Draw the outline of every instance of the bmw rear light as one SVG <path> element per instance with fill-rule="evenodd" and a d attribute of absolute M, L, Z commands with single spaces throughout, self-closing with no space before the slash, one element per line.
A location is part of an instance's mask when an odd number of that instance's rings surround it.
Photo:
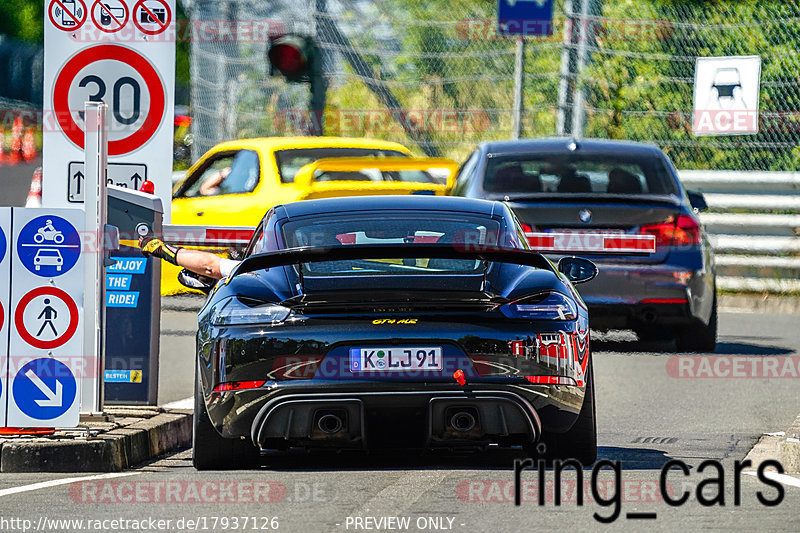
<path fill-rule="evenodd" d="M 244 381 L 224 382 L 217 385 L 213 390 L 215 392 L 221 392 L 253 389 L 262 387 L 266 382 L 264 379 L 259 381 Z"/>
<path fill-rule="evenodd" d="M 575 320 L 577 317 L 577 308 L 574 302 L 570 298 L 559 292 L 552 291 L 527 297 L 508 304 L 501 307 L 503 314 L 510 318 L 521 318 L 535 320 Z"/>
<path fill-rule="evenodd" d="M 693 217 L 686 215 L 680 215 L 677 217 L 671 217 L 666 221 L 660 224 L 646 225 L 641 226 L 639 233 L 655 236 L 656 241 L 656 246 L 679 246 L 696 245 L 700 243 L 700 228 L 698 223 Z"/>
<path fill-rule="evenodd" d="M 531 226 L 525 223 L 522 223 L 521 221 L 520 226 L 525 233 L 532 233 L 534 232 L 534 228 Z"/>

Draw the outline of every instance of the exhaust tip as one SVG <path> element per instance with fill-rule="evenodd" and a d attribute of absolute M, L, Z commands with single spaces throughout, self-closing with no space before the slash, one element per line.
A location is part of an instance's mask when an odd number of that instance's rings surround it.
<path fill-rule="evenodd" d="M 464 411 L 460 411 L 451 416 L 450 423 L 451 427 L 460 432 L 469 432 L 475 427 L 476 423 L 475 417 L 471 413 Z"/>
<path fill-rule="evenodd" d="M 327 434 L 333 434 L 337 433 L 342 430 L 343 426 L 343 421 L 339 416 L 332 414 L 325 414 L 319 418 L 318 422 L 318 426 L 320 430 Z"/>

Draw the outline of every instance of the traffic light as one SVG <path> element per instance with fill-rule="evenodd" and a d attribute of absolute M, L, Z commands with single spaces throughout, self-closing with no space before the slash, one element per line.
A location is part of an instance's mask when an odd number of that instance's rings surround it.
<path fill-rule="evenodd" d="M 268 54 L 272 75 L 276 71 L 292 82 L 311 82 L 316 70 L 317 50 L 313 39 L 297 35 L 283 35 L 270 43 Z"/>

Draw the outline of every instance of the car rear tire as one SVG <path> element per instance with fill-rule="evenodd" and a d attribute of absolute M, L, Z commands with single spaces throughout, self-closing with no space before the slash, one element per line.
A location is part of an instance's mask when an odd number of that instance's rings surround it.
<path fill-rule="evenodd" d="M 258 465 L 260 455 L 259 450 L 247 440 L 223 438 L 213 426 L 207 412 L 200 383 L 199 374 L 196 369 L 194 401 L 193 434 L 193 466 L 198 470 L 225 470 L 254 467 Z"/>
<path fill-rule="evenodd" d="M 587 369 L 586 390 L 583 404 L 577 420 L 569 431 L 560 434 L 550 433 L 543 433 L 540 444 L 532 447 L 534 451 L 543 443 L 546 447 L 543 455 L 547 460 L 558 459 L 562 460 L 575 459 L 587 468 L 595 463 L 597 456 L 596 407 L 592 364 L 591 358 Z"/>
<path fill-rule="evenodd" d="M 679 329 L 676 336 L 676 349 L 680 352 L 694 352 L 711 353 L 715 351 L 717 340 L 717 300 L 715 294 L 712 305 L 712 312 L 707 325 L 697 326 L 692 326 Z"/>

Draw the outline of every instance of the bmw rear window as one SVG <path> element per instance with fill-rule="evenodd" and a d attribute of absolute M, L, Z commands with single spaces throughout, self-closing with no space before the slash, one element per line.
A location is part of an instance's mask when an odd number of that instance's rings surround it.
<path fill-rule="evenodd" d="M 498 156 L 489 158 L 484 179 L 484 189 L 491 193 L 543 194 L 554 195 L 586 194 L 659 195 L 679 194 L 672 177 L 662 160 L 656 157 L 631 157 L 587 156 L 575 154 L 571 155 L 528 155 Z"/>
<path fill-rule="evenodd" d="M 287 248 L 307 246 L 334 247 L 358 244 L 405 245 L 420 243 L 439 243 L 443 244 L 474 243 L 496 245 L 500 237 L 501 227 L 499 222 L 493 218 L 459 214 L 434 216 L 426 212 L 395 212 L 383 214 L 380 219 L 373 215 L 340 215 L 323 218 L 318 217 L 292 220 L 283 224 L 281 229 Z M 303 264 L 303 274 L 336 275 L 446 274 L 455 272 L 468 273 L 483 271 L 486 262 L 478 260 L 427 258 L 399 258 L 393 259 L 341 261 L 331 261 Z"/>

